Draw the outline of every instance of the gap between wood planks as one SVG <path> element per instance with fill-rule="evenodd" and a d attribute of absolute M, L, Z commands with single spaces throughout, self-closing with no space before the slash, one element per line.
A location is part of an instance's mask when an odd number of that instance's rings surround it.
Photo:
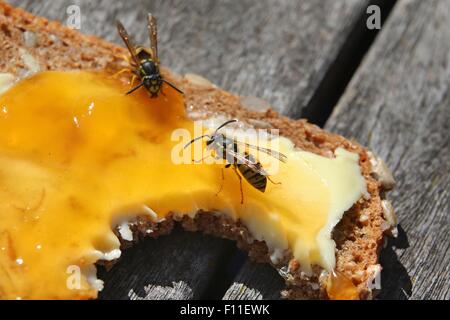
<path fill-rule="evenodd" d="M 298 106 L 300 99 L 295 99 L 292 106 L 288 110 L 298 110 L 287 115 L 293 118 L 306 118 L 310 122 L 323 127 L 347 86 L 364 57 L 372 45 L 377 35 L 381 30 L 371 30 L 366 27 L 366 22 L 369 15 L 364 12 L 355 24 L 336 59 L 331 65 L 326 73 L 324 78 L 307 106 L 302 108 Z M 234 277 L 239 269 L 244 265 L 247 255 L 242 251 L 237 248 L 234 252 L 227 248 L 231 257 L 227 260 L 225 254 L 213 277 L 214 281 L 210 283 L 201 295 L 201 299 L 222 299 L 230 286 L 233 284 Z M 383 26 L 396 3 L 398 0 L 372 0 L 369 5 L 376 5 L 380 7 L 381 11 L 381 26 Z"/>
<path fill-rule="evenodd" d="M 323 127 L 347 86 L 356 70 L 364 57 L 372 45 L 380 29 L 369 30 L 366 26 L 366 22 L 369 15 L 365 12 L 357 21 L 352 31 L 349 35 L 336 59 L 330 66 L 318 88 L 307 106 L 299 107 L 300 97 L 294 100 L 293 104 L 289 110 L 295 110 L 289 116 L 295 119 L 300 118 L 306 118 L 310 122 Z M 380 7 L 381 13 L 381 26 L 383 26 L 397 1 L 398 0 L 372 0 L 369 5 L 376 5 Z"/>

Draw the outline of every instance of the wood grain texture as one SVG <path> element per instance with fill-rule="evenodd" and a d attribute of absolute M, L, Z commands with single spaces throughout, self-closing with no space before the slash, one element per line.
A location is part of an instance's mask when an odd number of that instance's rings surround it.
<path fill-rule="evenodd" d="M 165 65 L 180 73 L 192 72 L 202 74 L 223 88 L 244 95 L 254 95 L 267 99 L 279 110 L 286 113 L 295 106 L 307 105 L 358 19 L 365 11 L 368 0 L 354 0 L 336 1 L 332 0 L 314 1 L 269 0 L 217 1 L 200 0 L 192 1 L 119 1 L 57 0 L 51 1 L 11 0 L 7 2 L 39 15 L 65 23 L 68 17 L 66 11 L 69 5 L 78 5 L 81 10 L 81 32 L 97 35 L 111 41 L 122 44 L 115 29 L 115 20 L 120 19 L 138 43 L 147 44 L 146 14 L 151 10 L 158 18 L 160 58 Z M 149 240 L 135 248 L 128 249 L 123 258 L 109 273 L 101 275 L 107 279 L 102 298 L 190 299 L 204 297 L 214 285 L 213 277 L 221 273 L 222 266 L 233 253 L 234 243 L 205 236 L 178 231 L 170 236 L 156 240 Z M 273 271 L 265 267 L 258 267 L 252 271 L 252 279 L 263 286 L 260 292 L 270 292 L 271 283 L 279 284 L 280 280 Z M 279 288 L 274 284 L 271 298 L 279 295 Z"/>
<path fill-rule="evenodd" d="M 449 219 L 450 159 L 450 2 L 446 0 L 425 1 L 417 0 L 401 0 L 397 4 L 389 19 L 364 62 L 357 72 L 325 127 L 330 130 L 355 139 L 367 146 L 384 159 L 392 170 L 397 181 L 397 186 L 389 196 L 396 210 L 401 227 L 399 238 L 390 241 L 381 258 L 384 269 L 381 280 L 384 289 L 381 293 L 381 298 L 449 299 L 450 223 Z"/>

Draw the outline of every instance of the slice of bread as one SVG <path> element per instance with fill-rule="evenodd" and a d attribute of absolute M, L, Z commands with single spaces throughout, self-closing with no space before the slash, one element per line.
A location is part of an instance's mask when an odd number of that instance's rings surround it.
<path fill-rule="evenodd" d="M 390 204 L 385 198 L 385 192 L 392 189 L 394 180 L 383 162 L 357 143 L 328 132 L 303 120 L 293 120 L 278 114 L 257 99 L 241 98 L 217 88 L 207 80 L 197 75 L 180 76 L 163 69 L 164 76 L 184 88 L 186 105 L 190 117 L 194 119 L 224 115 L 228 118 L 237 118 L 253 128 L 278 128 L 281 135 L 291 139 L 297 147 L 327 157 L 332 157 L 335 149 L 341 147 L 360 155 L 360 164 L 370 197 L 366 199 L 360 199 L 344 216 L 333 232 L 333 238 L 336 243 L 336 272 L 345 275 L 357 288 L 361 299 L 372 298 L 372 282 L 380 275 L 381 268 L 378 262 L 378 256 L 386 234 L 395 234 L 396 219 Z M 93 69 L 114 73 L 126 66 L 126 62 L 120 57 L 127 53 L 126 49 L 91 36 L 84 35 L 63 26 L 59 23 L 49 21 L 0 2 L 0 92 L 22 78 L 43 70 Z M 248 251 L 251 259 L 272 264 L 286 280 L 287 289 L 282 292 L 283 297 L 292 299 L 317 298 L 329 298 L 326 290 L 330 274 L 315 266 L 313 276 L 307 276 L 299 270 L 299 264 L 289 255 L 277 261 L 271 261 L 266 244 L 253 239 L 246 227 L 239 221 L 234 221 L 224 216 L 199 212 L 194 218 L 184 217 L 179 221 L 186 230 L 197 230 L 235 240 L 240 247 Z M 170 232 L 177 217 L 170 216 L 165 221 L 159 224 L 142 217 L 130 224 L 134 241 L 121 240 L 124 247 L 149 234 L 154 237 Z M 111 30 L 115 30 L 115 26 L 111 25 Z"/>

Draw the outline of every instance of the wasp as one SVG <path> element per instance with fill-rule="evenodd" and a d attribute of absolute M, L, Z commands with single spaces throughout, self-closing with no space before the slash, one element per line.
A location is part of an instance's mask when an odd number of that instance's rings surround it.
<path fill-rule="evenodd" d="M 248 151 L 240 152 L 238 147 L 242 147 L 246 150 L 253 149 L 271 156 L 284 163 L 287 161 L 287 157 L 283 154 L 273 150 L 253 145 L 239 141 L 235 138 L 230 138 L 218 131 L 229 124 L 239 121 L 234 119 L 225 122 L 217 128 L 212 135 L 204 135 L 194 138 L 183 147 L 186 148 L 196 141 L 205 138 L 209 138 L 206 142 L 207 149 L 215 152 L 217 159 L 223 159 L 226 163 L 225 168 L 232 167 L 239 180 L 241 197 L 241 204 L 243 204 L 243 200 L 242 177 L 254 188 L 264 193 L 265 192 L 268 180 L 275 184 L 281 184 L 272 181 L 267 173 L 262 166 Z M 224 176 L 222 167 L 222 184 L 217 194 L 222 190 Z"/>
<path fill-rule="evenodd" d="M 128 49 L 131 56 L 131 60 L 130 62 L 134 76 L 140 78 L 140 83 L 127 92 L 127 95 L 132 93 L 141 87 L 145 87 L 152 98 L 156 98 L 162 90 L 163 83 L 165 83 L 181 94 L 184 92 L 162 77 L 159 68 L 159 63 L 157 43 L 157 25 L 156 18 L 152 15 L 148 13 L 148 29 L 150 41 L 150 49 L 140 46 L 135 47 L 125 28 L 120 21 L 117 21 L 117 26 L 118 32 Z"/>

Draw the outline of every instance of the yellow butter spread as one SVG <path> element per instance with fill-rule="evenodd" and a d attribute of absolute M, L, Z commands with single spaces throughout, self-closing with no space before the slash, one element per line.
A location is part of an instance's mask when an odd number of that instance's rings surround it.
<path fill-rule="evenodd" d="M 275 259 L 290 250 L 306 273 L 314 263 L 332 271 L 335 263 L 334 244 L 329 234 L 343 214 L 365 193 L 365 182 L 361 174 L 357 155 L 341 149 L 336 150 L 334 158 L 327 158 L 296 149 L 289 140 L 281 137 L 277 148 L 289 158 L 271 178 L 280 184 L 268 183 L 266 193 L 261 193 L 243 180 L 244 204 L 240 203 L 239 181 L 232 169 L 226 169 L 223 190 L 216 195 L 222 181 L 221 164 L 174 164 L 171 153 L 180 142 L 173 139 L 173 130 L 181 128 L 193 133 L 193 122 L 186 117 L 183 97 L 167 88 L 164 95 L 152 100 L 143 89 L 125 97 L 128 87 L 108 77 L 88 72 L 44 72 L 22 81 L 0 96 L 0 299 L 59 298 L 95 298 L 101 283 L 95 277 L 94 263 L 100 259 L 112 260 L 120 256 L 119 241 L 111 230 L 118 221 L 131 220 L 137 214 L 149 214 L 152 219 L 161 220 L 169 213 L 193 215 L 199 209 L 224 213 L 235 219 L 241 219 L 256 239 L 265 241 Z"/>

